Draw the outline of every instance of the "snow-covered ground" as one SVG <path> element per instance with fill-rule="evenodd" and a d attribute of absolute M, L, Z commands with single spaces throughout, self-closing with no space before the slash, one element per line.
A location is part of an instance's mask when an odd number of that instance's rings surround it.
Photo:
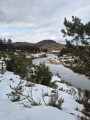
<path fill-rule="evenodd" d="M 59 53 L 61 51 L 59 50 L 53 50 L 50 52 L 55 53 Z"/>
<path fill-rule="evenodd" d="M 44 54 L 45 56 L 45 52 L 40 53 L 32 54 L 27 55 L 26 53 L 27 58 L 38 58 L 43 56 Z"/>
<path fill-rule="evenodd" d="M 25 86 L 27 83 L 25 80 L 23 84 L 24 85 L 24 90 L 23 94 L 25 94 L 26 96 L 27 92 L 25 91 L 29 91 L 28 92 L 32 90 L 32 97 L 36 102 L 40 102 L 42 104 L 39 106 L 32 106 L 29 102 L 28 104 L 27 100 L 22 100 L 18 102 L 12 102 L 10 99 L 6 94 L 11 92 L 10 84 L 13 88 L 15 85 L 16 87 L 20 80 L 20 77 L 11 72 L 6 71 L 3 75 L 1 73 L 0 76 L 0 120 L 61 120 L 76 120 L 79 118 L 76 116 L 84 116 L 81 112 L 83 108 L 83 105 L 76 102 L 76 98 L 78 97 L 78 91 L 76 88 L 65 85 L 67 84 L 61 83 L 60 84 L 61 79 L 55 75 L 53 76 L 51 81 L 56 83 L 59 86 L 57 87 L 59 88 L 55 89 L 45 86 L 38 84 L 34 84 L 34 86 L 32 87 L 27 87 Z M 54 107 L 45 105 L 46 102 L 47 105 L 50 99 L 50 95 L 52 94 L 52 91 L 56 91 L 58 94 L 58 99 L 63 98 L 64 100 L 63 104 L 62 105 L 62 110 L 59 109 Z M 20 104 L 23 102 L 29 106 L 32 108 L 30 108 L 24 107 L 23 104 Z M 68 93 L 70 89 L 74 89 L 73 90 L 72 93 Z M 63 88 L 63 91 L 60 91 L 60 88 Z M 44 95 L 48 93 L 48 95 L 46 96 Z M 78 108 L 78 111 L 75 109 Z M 74 91 L 76 92 L 73 93 L 73 91 Z M 45 103 L 43 102 L 45 101 Z M 43 100 L 44 98 L 44 101 Z"/>
<path fill-rule="evenodd" d="M 54 83 L 58 86 L 57 87 L 56 89 L 52 88 L 39 84 L 37 84 L 29 82 L 29 83 L 24 80 L 21 81 L 24 81 L 23 86 L 24 91 L 23 92 L 23 96 L 21 96 L 21 101 L 16 102 L 12 102 L 11 100 L 6 94 L 10 93 L 13 90 L 10 88 L 10 84 L 13 87 L 17 86 L 21 79 L 20 76 L 14 74 L 13 72 L 5 71 L 4 75 L 0 73 L 0 120 L 61 120 L 79 120 L 78 116 L 84 116 L 82 112 L 83 108 L 84 109 L 83 105 L 76 102 L 76 100 L 78 97 L 78 90 L 75 88 L 66 84 L 61 82 L 61 78 L 55 75 L 52 76 L 51 82 L 56 82 Z M 49 103 L 52 95 L 55 95 L 53 94 L 57 95 L 56 98 L 57 96 L 56 104 L 61 98 L 65 101 L 62 104 L 61 109 L 55 107 L 49 106 Z M 49 64 L 48 58 L 50 58 L 55 61 L 58 62 L 59 62 L 58 57 L 52 54 L 49 54 L 46 58 L 42 58 L 42 63 L 45 59 L 45 63 L 46 62 Z M 35 106 L 31 104 L 33 103 L 27 100 L 29 99 L 25 99 L 24 100 L 24 96 L 27 96 L 29 94 L 34 101 L 40 105 Z M 27 87 L 27 83 L 28 84 L 32 85 L 32 87 Z M 2 63 L 2 60 L 0 60 L 0 63 Z M 37 61 L 38 63 L 41 61 Z M 27 106 L 29 107 L 24 107 Z"/>

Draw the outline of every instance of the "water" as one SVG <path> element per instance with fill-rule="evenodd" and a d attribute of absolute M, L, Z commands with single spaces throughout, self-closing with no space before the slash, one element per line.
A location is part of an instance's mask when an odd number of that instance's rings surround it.
<path fill-rule="evenodd" d="M 66 81 L 71 83 L 74 87 L 84 89 L 82 90 L 88 89 L 86 90 L 90 90 L 90 79 L 84 75 L 78 74 L 79 73 L 74 73 L 73 71 L 68 68 L 67 68 L 60 64 L 61 65 L 51 64 L 45 60 L 48 58 L 38 58 L 36 59 L 35 59 L 32 61 L 34 65 L 35 63 L 36 65 L 40 63 L 41 62 L 45 62 L 46 65 L 49 66 L 51 72 L 55 74 L 57 73 L 62 77 L 60 78 Z M 55 55 L 50 55 L 52 56 L 48 56 L 51 57 L 55 57 Z"/>

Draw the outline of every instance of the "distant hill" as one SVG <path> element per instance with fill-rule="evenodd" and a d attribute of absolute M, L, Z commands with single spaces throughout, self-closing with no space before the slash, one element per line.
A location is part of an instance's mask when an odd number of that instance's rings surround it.
<path fill-rule="evenodd" d="M 58 43 L 53 40 L 43 40 L 35 44 L 26 42 L 16 42 L 12 44 L 15 46 L 34 46 L 38 47 L 42 49 L 48 49 L 49 51 L 54 50 L 60 50 L 64 47 L 66 46 L 63 44 Z"/>
<path fill-rule="evenodd" d="M 23 42 L 16 42 L 12 44 L 15 46 L 34 46 L 34 44 L 33 43 Z"/>
<path fill-rule="evenodd" d="M 53 40 L 44 40 L 42 41 L 41 41 L 35 44 L 37 47 L 42 47 L 47 44 L 53 43 L 57 43 Z"/>
<path fill-rule="evenodd" d="M 63 48 L 64 47 L 66 46 L 63 44 L 57 43 L 53 40 L 44 40 L 42 41 L 41 41 L 35 44 L 36 46 L 41 48 L 42 49 L 48 49 L 49 51 L 54 50 L 59 50 Z"/>

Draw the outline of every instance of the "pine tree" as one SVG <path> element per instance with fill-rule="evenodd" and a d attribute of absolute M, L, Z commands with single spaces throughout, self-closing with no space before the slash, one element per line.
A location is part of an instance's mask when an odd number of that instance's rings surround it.
<path fill-rule="evenodd" d="M 67 29 L 62 29 L 61 32 L 63 33 L 64 37 L 68 36 L 73 37 L 72 41 L 77 41 L 77 43 L 80 39 L 82 43 L 87 44 L 88 44 L 88 40 L 90 40 L 90 22 L 89 22 L 85 24 L 84 24 L 80 21 L 82 20 L 77 17 L 72 16 L 72 21 L 68 21 L 65 17 L 64 21 L 64 25 L 66 28 Z"/>

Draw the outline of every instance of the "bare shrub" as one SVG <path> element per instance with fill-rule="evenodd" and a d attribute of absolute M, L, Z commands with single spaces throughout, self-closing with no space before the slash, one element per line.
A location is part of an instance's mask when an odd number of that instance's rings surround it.
<path fill-rule="evenodd" d="M 22 95 L 25 97 L 23 98 L 27 100 L 26 104 L 25 102 L 22 102 L 22 103 L 24 106 L 25 107 L 31 108 L 31 106 L 37 106 L 41 105 L 41 100 L 39 98 L 37 103 L 36 101 L 35 101 L 32 96 L 32 87 L 31 89 L 28 93 L 27 91 L 27 95 Z"/>
<path fill-rule="evenodd" d="M 62 80 L 61 79 L 60 83 L 64 83 L 69 86 L 72 86 L 72 84 L 66 81 Z"/>
<path fill-rule="evenodd" d="M 58 101 L 58 93 L 54 94 L 51 94 L 51 95 L 48 105 L 51 106 L 61 109 L 63 108 L 61 107 L 63 102 L 64 102 L 64 99 L 60 98 Z"/>
<path fill-rule="evenodd" d="M 82 116 L 78 116 L 79 120 L 90 120 L 90 119 L 87 118 Z"/>
<path fill-rule="evenodd" d="M 25 86 L 28 87 L 32 87 L 36 85 L 33 83 L 27 82 Z"/>
<path fill-rule="evenodd" d="M 58 88 L 57 84 L 55 83 L 57 82 L 50 82 L 49 87 L 56 89 Z"/>

